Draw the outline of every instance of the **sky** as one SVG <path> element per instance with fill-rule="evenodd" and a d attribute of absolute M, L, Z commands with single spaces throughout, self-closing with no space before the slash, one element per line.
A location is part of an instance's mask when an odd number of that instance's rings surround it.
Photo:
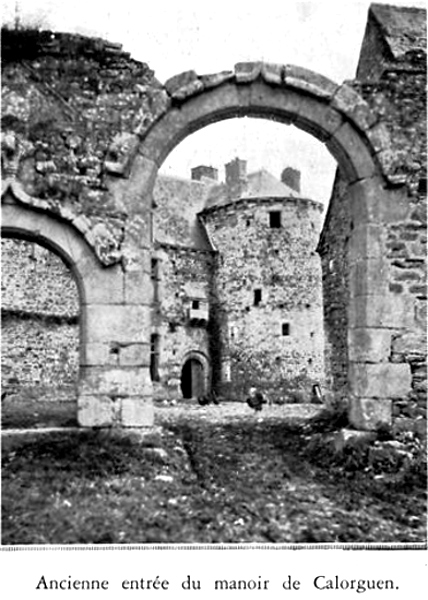
<path fill-rule="evenodd" d="M 8 24 L 18 18 L 21 23 L 58 31 L 77 32 L 118 42 L 136 59 L 147 63 L 161 82 L 183 71 L 194 70 L 199 74 L 212 73 L 233 68 L 236 62 L 254 60 L 299 65 L 320 73 L 339 83 L 354 78 L 370 2 L 366 0 L 320 0 L 313 2 L 286 0 L 265 0 L 256 3 L 249 0 L 216 0 L 212 2 L 197 0 L 155 1 L 131 0 L 2 0 L 2 20 Z M 203 164 L 215 166 L 223 177 L 223 165 L 236 156 L 248 160 L 248 171 L 265 168 L 278 177 L 284 167 L 291 166 L 302 171 L 302 194 L 323 202 L 328 201 L 336 166 L 335 161 L 319 141 L 294 127 L 259 119 L 244 118 L 221 122 L 207 127 L 186 138 L 167 158 L 161 172 L 188 178 L 191 167 Z M 380 3 L 425 7 L 425 0 L 376 0 Z"/>

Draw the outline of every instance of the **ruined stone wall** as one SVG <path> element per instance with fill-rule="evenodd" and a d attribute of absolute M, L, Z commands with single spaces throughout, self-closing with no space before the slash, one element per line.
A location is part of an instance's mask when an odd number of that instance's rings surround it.
<path fill-rule="evenodd" d="M 91 229 L 96 239 L 96 250 L 106 265 L 120 260 L 127 211 L 115 191 L 117 179 L 127 174 L 138 145 L 137 131 L 148 126 L 156 117 L 157 106 L 163 102 L 164 93 L 146 64 L 133 60 L 122 50 L 120 45 L 77 35 L 48 32 L 2 30 L 2 177 L 17 174 L 26 191 L 30 196 L 47 201 L 50 209 L 72 220 L 80 217 L 79 227 L 85 234 Z"/>
<path fill-rule="evenodd" d="M 426 12 L 415 9 L 402 9 L 377 5 L 370 12 L 358 70 L 358 79 L 349 83 L 360 93 L 372 110 L 383 138 L 389 140 L 391 149 L 387 157 L 391 175 L 396 185 L 384 182 L 389 199 L 373 198 L 372 206 L 357 206 L 339 175 L 336 181 L 320 244 L 323 261 L 326 333 L 329 344 L 334 389 L 340 390 L 345 377 L 346 362 L 335 359 L 343 355 L 358 355 L 367 363 L 380 359 L 385 365 L 393 363 L 410 366 L 412 388 L 409 394 L 393 397 L 392 414 L 397 420 L 426 418 L 426 244 L 427 240 L 426 185 Z M 357 246 L 369 257 L 380 249 L 382 259 L 373 260 L 367 275 L 372 286 L 372 292 L 389 296 L 390 315 L 378 320 L 381 325 L 377 347 L 372 346 L 368 337 L 358 349 L 355 340 L 346 339 L 341 326 L 346 322 L 348 301 L 347 282 L 349 240 L 352 235 L 353 215 L 364 209 L 381 216 L 381 228 L 369 228 L 365 240 L 359 240 Z M 385 289 L 378 284 L 380 268 L 386 275 Z M 332 265 L 338 272 L 328 271 Z"/>
<path fill-rule="evenodd" d="M 326 376 L 332 391 L 340 396 L 346 395 L 347 389 L 348 353 L 348 339 L 349 276 L 348 245 L 351 225 L 349 199 L 346 181 L 337 170 L 326 221 L 329 229 L 324 229 L 317 249 L 321 257 L 323 289 Z"/>
<path fill-rule="evenodd" d="M 33 243 L 6 238 L 2 243 L 2 327 L 1 331 L 2 371 L 2 388 L 18 391 L 33 389 L 43 390 L 44 394 L 62 389 L 69 389 L 71 394 L 75 395 L 79 360 L 79 300 L 76 284 L 70 272 L 61 260 L 56 255 Z"/>
<path fill-rule="evenodd" d="M 266 199 L 262 200 L 247 200 L 204 211 L 203 216 L 210 236 L 219 253 L 216 283 L 218 321 L 224 343 L 221 353 L 224 386 L 228 393 L 238 399 L 245 397 L 250 386 L 266 391 L 272 400 L 285 401 L 292 390 L 303 389 L 309 401 L 311 382 L 324 382 L 322 303 L 320 262 L 315 250 L 319 229 L 321 206 L 305 199 Z M 281 212 L 281 228 L 270 228 L 270 211 Z"/>
<path fill-rule="evenodd" d="M 159 381 L 154 383 L 154 394 L 157 399 L 174 398 L 182 398 L 180 384 L 182 367 L 189 353 L 200 353 L 210 363 L 210 343 L 208 331 L 209 309 L 211 294 L 212 253 L 162 244 L 157 246 L 156 257 L 158 270 L 154 282 L 154 291 L 152 315 L 152 334 L 158 334 L 159 352 Z M 200 302 L 201 317 L 203 313 L 208 318 L 192 321 L 191 316 L 192 304 L 195 300 Z"/>

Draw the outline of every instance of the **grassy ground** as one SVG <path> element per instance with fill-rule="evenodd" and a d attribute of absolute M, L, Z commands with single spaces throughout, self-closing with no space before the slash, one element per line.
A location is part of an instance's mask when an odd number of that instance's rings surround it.
<path fill-rule="evenodd" d="M 336 455 L 326 440 L 326 435 L 302 425 L 302 421 L 280 407 L 270 407 L 262 413 L 261 421 L 246 405 L 216 407 L 177 407 L 156 409 L 157 430 L 147 436 L 123 436 L 103 431 L 65 432 L 5 437 L 3 441 L 2 500 L 2 544 L 172 543 L 308 543 L 327 542 L 350 543 L 423 542 L 426 538 L 426 482 L 421 448 L 415 448 L 413 458 L 373 461 L 365 448 Z"/>

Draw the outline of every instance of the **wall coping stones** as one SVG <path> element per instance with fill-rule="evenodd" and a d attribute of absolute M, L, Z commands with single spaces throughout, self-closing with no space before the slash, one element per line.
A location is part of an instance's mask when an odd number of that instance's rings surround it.
<path fill-rule="evenodd" d="M 339 86 L 329 79 L 324 76 L 305 68 L 294 65 L 285 65 L 284 70 L 284 81 L 286 85 L 309 93 L 319 98 L 328 99 L 332 98 Z"/>

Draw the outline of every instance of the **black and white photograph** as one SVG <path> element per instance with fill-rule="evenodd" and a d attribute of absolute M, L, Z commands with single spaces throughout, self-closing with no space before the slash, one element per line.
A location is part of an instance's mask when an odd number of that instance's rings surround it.
<path fill-rule="evenodd" d="M 415 0 L 320 2 L 181 2 L 2 0 L 1 243 L 1 560 L 55 548 L 96 550 L 164 549 L 178 554 L 187 547 L 200 562 L 204 552 L 233 549 L 246 561 L 257 550 L 266 562 L 282 560 L 275 550 L 302 550 L 327 564 L 337 550 L 394 550 L 421 560 L 427 547 L 426 180 L 426 4 Z M 329 575 L 325 568 L 311 578 L 311 591 L 337 591 L 336 598 L 363 592 L 400 594 L 396 568 L 376 577 Z M 212 591 L 277 598 L 302 589 L 284 575 L 277 596 L 253 567 L 242 577 L 217 577 Z M 93 590 L 72 574 L 41 573 L 28 589 L 39 598 L 41 590 Z M 173 593 L 156 571 L 157 580 L 130 579 L 121 589 Z M 191 595 L 212 598 L 190 579 L 181 589 Z"/>

